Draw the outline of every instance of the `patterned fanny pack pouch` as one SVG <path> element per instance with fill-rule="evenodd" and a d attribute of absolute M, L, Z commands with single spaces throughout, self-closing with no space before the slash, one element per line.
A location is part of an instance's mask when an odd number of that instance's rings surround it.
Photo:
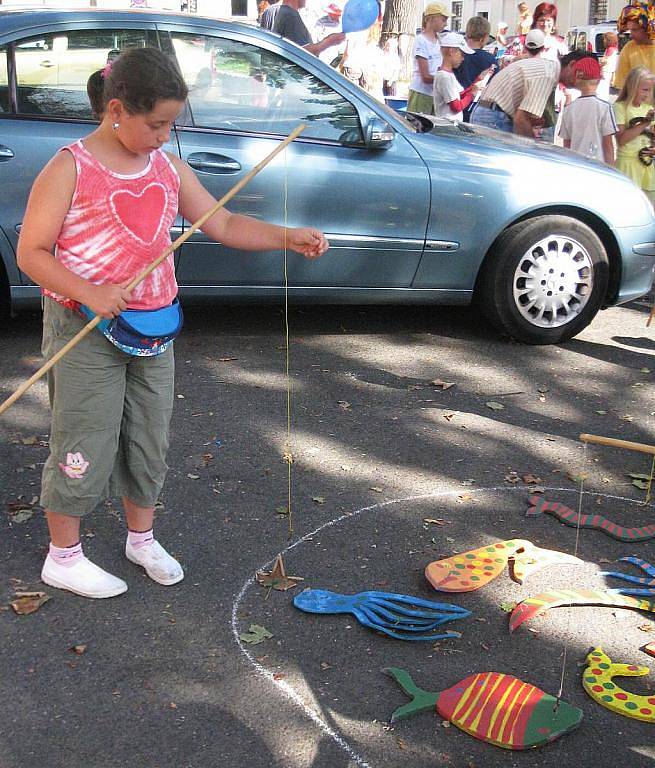
<path fill-rule="evenodd" d="M 101 320 L 97 328 L 112 344 L 128 354 L 135 356 L 154 356 L 164 353 L 181 331 L 183 324 L 183 315 L 181 306 L 177 297 L 171 305 L 154 310 L 125 310 L 115 318 Z M 91 319 L 96 315 L 87 307 L 82 304 L 81 309 L 84 315 Z"/>

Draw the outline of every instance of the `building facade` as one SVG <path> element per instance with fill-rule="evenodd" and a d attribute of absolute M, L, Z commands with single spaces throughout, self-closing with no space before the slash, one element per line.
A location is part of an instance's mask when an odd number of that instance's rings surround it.
<path fill-rule="evenodd" d="M 572 26 L 584 25 L 617 18 L 622 8 L 627 4 L 628 0 L 554 0 L 558 10 L 558 32 L 563 35 Z M 453 29 L 459 29 L 463 30 L 469 18 L 476 15 L 482 15 L 489 19 L 493 31 L 499 21 L 505 21 L 509 26 L 510 32 L 514 33 L 518 16 L 517 8 L 518 0 L 451 0 L 450 4 L 452 15 L 451 25 Z M 529 7 L 533 8 L 538 4 L 535 0 L 528 0 Z"/>

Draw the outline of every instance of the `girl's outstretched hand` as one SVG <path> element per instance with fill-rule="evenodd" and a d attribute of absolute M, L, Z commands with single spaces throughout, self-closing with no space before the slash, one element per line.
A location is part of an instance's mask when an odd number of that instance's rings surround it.
<path fill-rule="evenodd" d="M 305 258 L 312 259 L 318 258 L 328 250 L 329 244 L 322 232 L 311 228 L 292 228 L 287 230 L 287 246 L 291 249 L 302 254 Z"/>

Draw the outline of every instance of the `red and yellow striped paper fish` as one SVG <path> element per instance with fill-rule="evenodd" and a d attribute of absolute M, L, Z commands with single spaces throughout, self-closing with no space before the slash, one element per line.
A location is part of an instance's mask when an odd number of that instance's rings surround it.
<path fill-rule="evenodd" d="M 397 668 L 387 668 L 386 672 L 394 678 L 412 701 L 394 711 L 391 720 L 393 722 L 434 706 L 438 714 L 477 739 L 508 749 L 521 750 L 538 747 L 552 741 L 576 728 L 582 720 L 582 711 L 513 676 L 495 672 L 486 672 L 470 675 L 450 688 L 440 692 L 429 692 L 417 687 L 409 674 L 404 670 Z"/>
<path fill-rule="evenodd" d="M 538 615 L 551 608 L 559 606 L 584 606 L 596 605 L 631 608 L 647 611 L 655 612 L 655 600 L 643 599 L 600 590 L 582 589 L 573 589 L 569 590 L 554 590 L 536 595 L 522 601 L 515 607 L 510 616 L 509 628 L 510 634 L 524 622 Z"/>

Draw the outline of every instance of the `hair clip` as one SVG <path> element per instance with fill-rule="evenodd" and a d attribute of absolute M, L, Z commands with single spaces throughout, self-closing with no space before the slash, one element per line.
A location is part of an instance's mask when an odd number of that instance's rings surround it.
<path fill-rule="evenodd" d="M 113 61 L 108 61 L 104 68 L 102 69 L 101 74 L 102 78 L 106 80 L 107 77 L 111 72 L 113 64 Z"/>

